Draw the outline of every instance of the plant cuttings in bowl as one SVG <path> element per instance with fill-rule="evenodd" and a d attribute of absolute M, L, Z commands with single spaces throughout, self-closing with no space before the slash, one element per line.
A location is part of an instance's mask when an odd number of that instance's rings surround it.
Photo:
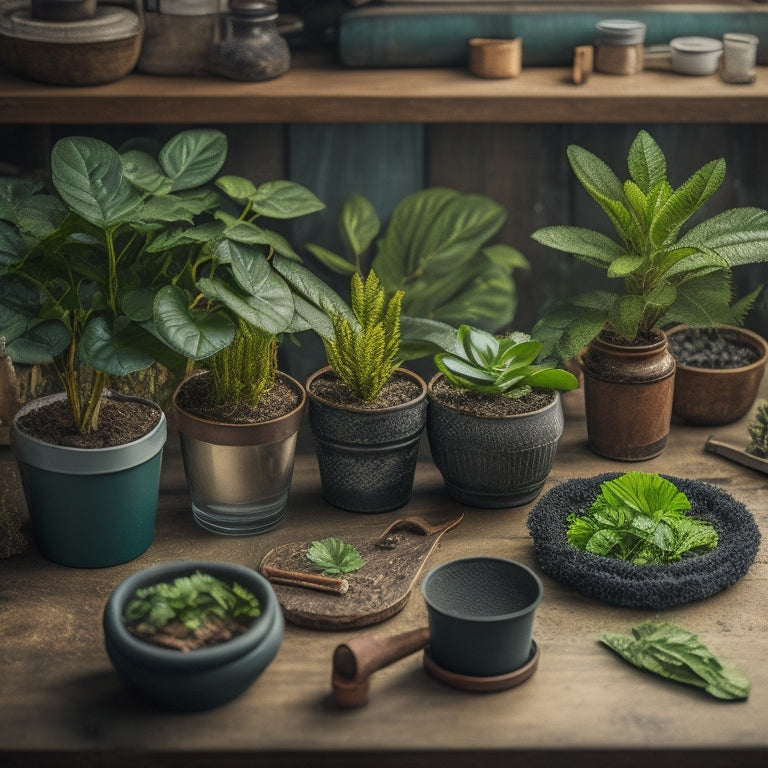
<path fill-rule="evenodd" d="M 185 652 L 226 641 L 244 632 L 261 613 L 258 599 L 249 591 L 237 583 L 230 585 L 211 575 L 197 571 L 193 574 L 177 578 L 172 582 L 163 582 L 139 589 L 125 608 L 124 617 L 126 628 L 137 637 L 151 643 Z"/>
<path fill-rule="evenodd" d="M 714 549 L 718 543 L 718 535 L 711 523 L 685 514 L 691 507 L 690 499 L 670 481 L 656 474 L 639 472 L 630 472 L 601 484 L 599 494 L 582 516 L 572 511 L 566 518 L 568 524 L 567 537 L 573 546 L 598 555 L 617 558 L 637 564 L 660 564 L 673 562 Z"/>

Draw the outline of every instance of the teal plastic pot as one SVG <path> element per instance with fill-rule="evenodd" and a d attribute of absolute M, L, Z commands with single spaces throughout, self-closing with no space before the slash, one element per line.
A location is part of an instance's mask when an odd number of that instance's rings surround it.
<path fill-rule="evenodd" d="M 526 566 L 512 560 L 481 556 L 458 559 L 444 563 L 428 573 L 422 585 L 422 593 L 428 610 L 430 645 L 429 654 L 442 669 L 455 673 L 475 677 L 488 677 L 509 674 L 530 661 L 533 645 L 532 631 L 536 609 L 543 596 L 543 586 L 537 575 Z"/>
<path fill-rule="evenodd" d="M 121 446 L 98 449 L 64 447 L 40 441 L 19 429 L 17 421 L 24 413 L 65 397 L 60 393 L 33 400 L 21 407 L 11 425 L 10 442 L 18 465 L 28 510 L 39 550 L 48 559 L 67 566 L 88 568 L 112 566 L 133 560 L 147 550 L 153 541 L 159 489 L 162 454 L 167 434 L 166 419 L 159 406 L 140 398 L 130 398 L 155 405 L 162 415 L 158 424 L 144 437 Z"/>
<path fill-rule="evenodd" d="M 119 677 L 125 686 L 154 705 L 177 711 L 203 711 L 222 705 L 241 695 L 253 684 L 275 657 L 281 645 L 284 629 L 283 614 L 273 589 L 267 580 L 251 568 L 231 563 L 196 561 L 176 561 L 141 570 L 121 582 L 109 598 L 103 614 L 103 626 L 106 651 Z M 186 652 L 156 646 L 134 636 L 125 628 L 122 618 L 125 607 L 137 589 L 191 574 L 199 570 L 231 584 L 235 582 L 252 592 L 259 600 L 261 614 L 243 634 L 218 645 Z"/>

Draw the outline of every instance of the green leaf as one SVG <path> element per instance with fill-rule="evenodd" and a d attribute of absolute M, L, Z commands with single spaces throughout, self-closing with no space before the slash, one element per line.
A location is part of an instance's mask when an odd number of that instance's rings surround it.
<path fill-rule="evenodd" d="M 603 268 L 608 269 L 614 261 L 627 255 L 626 250 L 620 245 L 609 237 L 601 233 L 580 227 L 572 226 L 553 226 L 540 229 L 533 233 L 532 238 L 543 245 L 571 254 L 588 263 Z"/>
<path fill-rule="evenodd" d="M 243 177 L 231 175 L 219 177 L 215 183 L 221 190 L 231 198 L 242 204 L 247 203 L 256 193 L 256 187 L 252 181 Z"/>
<path fill-rule="evenodd" d="M 628 154 L 628 170 L 633 180 L 644 194 L 648 195 L 653 187 L 660 183 L 666 181 L 667 173 L 666 159 L 661 149 L 647 131 L 641 130 L 633 141 Z"/>
<path fill-rule="evenodd" d="M 345 199 L 339 217 L 339 232 L 346 251 L 356 258 L 366 252 L 374 238 L 378 235 L 380 228 L 380 221 L 371 202 L 361 195 L 353 194 Z"/>
<path fill-rule="evenodd" d="M 265 216 L 278 219 L 290 219 L 316 212 L 324 209 L 325 205 L 307 188 L 295 182 L 283 180 L 277 180 L 260 185 L 250 197 L 253 209 Z"/>
<path fill-rule="evenodd" d="M 185 292 L 177 286 L 165 286 L 158 291 L 154 303 L 154 317 L 158 332 L 168 345 L 177 352 L 193 360 L 205 359 L 230 344 L 234 336 L 234 326 L 227 314 L 221 311 L 190 310 Z"/>
<path fill-rule="evenodd" d="M 86 137 L 66 137 L 56 142 L 51 153 L 51 168 L 53 184 L 67 205 L 89 222 L 103 229 L 109 228 L 117 225 L 142 205 L 142 198 L 124 176 L 120 156 L 109 144 L 97 139 Z"/>
<path fill-rule="evenodd" d="M 173 185 L 173 180 L 166 176 L 157 160 L 152 155 L 137 149 L 133 149 L 120 154 L 125 177 L 136 187 L 153 195 L 166 195 L 171 192 Z"/>
<path fill-rule="evenodd" d="M 364 565 L 363 559 L 357 549 L 338 538 L 329 537 L 322 540 L 314 541 L 306 554 L 307 559 L 311 562 L 324 574 L 330 576 L 340 576 L 357 570 Z"/>
<path fill-rule="evenodd" d="M 160 150 L 158 161 L 165 175 L 172 180 L 172 191 L 185 190 L 200 186 L 212 180 L 222 167 L 226 158 L 227 150 L 227 136 L 216 129 L 189 129 L 176 134 Z"/>
<path fill-rule="evenodd" d="M 632 629 L 632 634 L 604 633 L 600 638 L 600 642 L 618 654 L 629 663 L 639 668 L 668 679 L 701 688 L 714 697 L 725 700 L 742 700 L 748 698 L 751 688 L 750 680 L 741 672 L 733 667 L 722 664 L 697 635 L 681 627 L 668 622 L 659 623 L 646 621 Z"/>
<path fill-rule="evenodd" d="M 124 317 L 115 319 L 114 327 L 110 325 L 104 317 L 96 316 L 90 319 L 83 331 L 78 348 L 79 353 L 83 361 L 95 369 L 114 376 L 124 376 L 147 368 L 155 362 L 155 357 L 147 351 L 151 346 L 147 332 Z"/>
<path fill-rule="evenodd" d="M 350 276 L 357 271 L 356 266 L 343 257 L 320 246 L 312 244 L 307 244 L 306 247 L 321 263 L 335 273 Z"/>

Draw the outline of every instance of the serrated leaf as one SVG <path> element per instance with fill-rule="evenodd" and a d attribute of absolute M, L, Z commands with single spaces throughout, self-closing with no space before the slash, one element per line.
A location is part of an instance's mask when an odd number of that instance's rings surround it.
<path fill-rule="evenodd" d="M 324 574 L 330 576 L 339 576 L 356 571 L 364 565 L 363 559 L 356 548 L 335 537 L 329 537 L 322 540 L 313 541 L 311 547 L 306 553 L 307 559 L 311 562 Z"/>

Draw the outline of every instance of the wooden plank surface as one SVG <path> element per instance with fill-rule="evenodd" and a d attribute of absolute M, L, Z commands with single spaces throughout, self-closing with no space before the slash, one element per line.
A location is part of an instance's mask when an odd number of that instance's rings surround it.
<path fill-rule="evenodd" d="M 246 83 L 214 78 L 184 78 L 134 74 L 110 84 L 88 87 L 64 87 L 36 83 L 0 74 L 0 120 L 4 123 L 165 123 L 394 122 L 498 122 L 521 123 L 546 122 L 708 122 L 751 123 L 768 121 L 768 67 L 759 67 L 756 83 L 745 85 L 725 85 L 717 75 L 693 77 L 658 71 L 646 71 L 626 77 L 596 73 L 585 85 L 573 85 L 571 68 L 526 67 L 520 76 L 507 81 L 476 78 L 463 68 L 375 70 L 346 69 L 323 55 L 297 55 L 288 74 L 268 82 Z"/>
<path fill-rule="evenodd" d="M 520 688 L 493 694 L 466 693 L 447 687 L 428 676 L 417 653 L 373 675 L 370 703 L 363 709 L 340 712 L 327 707 L 333 649 L 351 635 L 288 626 L 279 655 L 259 680 L 237 701 L 207 713 L 180 716 L 149 708 L 122 689 L 104 652 L 100 616 L 108 596 L 121 580 L 139 568 L 180 557 L 225 560 L 255 566 L 273 546 L 325 536 L 354 525 L 373 533 L 401 515 L 454 509 L 466 512 L 464 520 L 431 554 L 425 570 L 450 559 L 476 554 L 508 557 L 537 568 L 525 522 L 529 507 L 503 510 L 468 509 L 449 501 L 435 466 L 426 458 L 418 465 L 414 498 L 406 509 L 383 515 L 359 516 L 330 507 L 321 499 L 314 455 L 298 456 L 288 514 L 277 530 L 258 538 L 225 538 L 204 531 L 193 524 L 174 436 L 167 449 L 156 537 L 150 550 L 132 563 L 101 570 L 73 570 L 45 561 L 30 547 L 24 555 L 0 563 L 0 763 L 4 766 L 92 765 L 141 766 L 461 766 L 494 765 L 558 766 L 589 764 L 593 766 L 758 766 L 768 757 L 768 564 L 764 546 L 747 575 L 732 587 L 707 600 L 662 611 L 661 617 L 698 633 L 719 656 L 743 670 L 752 679 L 752 694 L 747 702 L 723 703 L 693 689 L 640 673 L 597 643 L 600 632 L 623 631 L 652 616 L 646 611 L 614 608 L 587 599 L 544 577 L 544 598 L 535 618 L 534 637 L 542 652 L 537 673 Z M 569 404 L 564 438 L 545 490 L 565 479 L 633 468 L 704 480 L 722 487 L 751 510 L 764 534 L 768 533 L 768 487 L 765 476 L 703 450 L 709 433 L 743 445 L 747 421 L 716 429 L 674 426 L 666 450 L 659 458 L 632 466 L 598 458 L 586 448 L 583 416 Z M 426 625 L 426 608 L 417 589 L 401 613 L 362 632 L 394 634 Z M 2 472 L 12 471 L 6 448 Z"/>

